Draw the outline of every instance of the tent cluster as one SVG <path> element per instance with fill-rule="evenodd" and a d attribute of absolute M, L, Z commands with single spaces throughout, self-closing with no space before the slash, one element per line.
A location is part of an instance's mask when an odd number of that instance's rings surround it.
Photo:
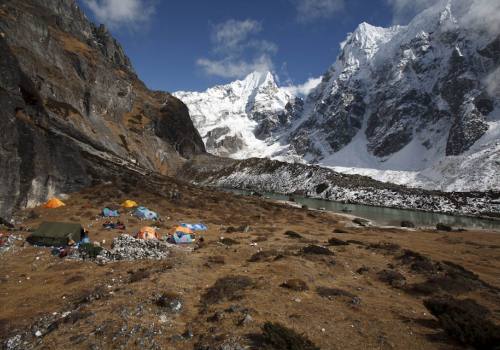
<path fill-rule="evenodd" d="M 55 252 L 61 257 L 69 255 L 76 249 L 88 249 L 88 246 L 96 247 L 101 249 L 98 242 L 92 243 L 89 238 L 88 235 L 81 225 L 76 223 L 56 222 L 43 222 L 27 239 L 31 244 L 39 246 L 48 246 L 55 247 L 52 252 Z M 193 243 L 196 239 L 196 232 L 208 230 L 207 226 L 201 223 L 183 223 L 171 229 L 167 234 L 161 235 L 157 227 L 147 226 L 142 227 L 133 237 L 142 240 L 163 240 L 173 244 L 184 244 Z M 121 208 L 132 215 L 142 220 L 159 220 L 159 215 L 155 212 L 143 206 L 132 200 L 129 199 L 120 204 Z M 120 209 L 111 205 L 102 209 L 101 216 L 105 218 L 120 218 Z M 107 229 L 114 229 L 125 230 L 126 226 L 119 220 L 115 222 L 107 220 L 101 225 Z M 66 206 L 59 198 L 52 198 L 44 204 L 44 208 L 54 209 Z"/>
<path fill-rule="evenodd" d="M 142 206 L 138 206 L 137 202 L 130 200 L 126 200 L 120 205 L 126 209 L 132 209 L 134 210 L 130 213 L 134 216 L 142 220 L 158 220 L 159 218 L 157 213 L 147 208 Z M 120 215 L 119 210 L 114 210 L 107 207 L 102 210 L 101 216 L 110 218 L 114 217 L 119 217 Z"/>
<path fill-rule="evenodd" d="M 163 237 L 157 232 L 155 228 L 151 227 L 144 227 L 137 233 L 135 237 L 139 239 L 149 240 L 156 239 L 165 239 L 169 242 L 173 244 L 182 244 L 193 243 L 195 240 L 195 231 L 200 231 L 207 230 L 207 226 L 202 224 L 181 224 L 171 230 L 169 234 Z M 194 229 L 189 228 L 193 227 Z"/>

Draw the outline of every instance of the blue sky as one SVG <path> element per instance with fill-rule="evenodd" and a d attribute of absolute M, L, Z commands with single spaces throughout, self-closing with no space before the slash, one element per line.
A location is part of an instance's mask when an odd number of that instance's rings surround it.
<path fill-rule="evenodd" d="M 186 90 L 203 90 L 216 84 L 225 83 L 244 76 L 251 71 L 269 69 L 276 73 L 282 85 L 301 84 L 310 78 L 319 77 L 334 61 L 337 56 L 340 42 L 363 20 L 373 25 L 386 26 L 396 22 L 405 22 L 413 12 L 426 5 L 433 0 L 239 0 L 183 0 L 179 1 L 151 0 L 77 0 L 88 16 L 95 23 L 105 23 L 113 34 L 120 42 L 131 59 L 140 78 L 152 89 L 169 91 Z"/>

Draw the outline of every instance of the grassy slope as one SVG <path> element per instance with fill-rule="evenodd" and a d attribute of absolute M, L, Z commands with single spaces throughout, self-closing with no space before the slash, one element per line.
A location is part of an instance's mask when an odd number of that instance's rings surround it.
<path fill-rule="evenodd" d="M 171 182 L 167 180 L 159 192 L 129 185 L 119 186 L 103 185 L 72 195 L 64 208 L 53 210 L 38 208 L 22 224 L 34 228 L 43 220 L 77 221 L 90 226 L 91 239 L 108 243 L 120 232 L 101 229 L 102 220 L 94 218 L 103 206 L 131 198 L 159 212 L 167 221 L 160 224 L 162 232 L 181 221 L 204 222 L 209 225 L 204 244 L 192 252 L 187 249 L 175 249 L 170 259 L 161 262 L 145 261 L 111 263 L 101 267 L 93 263 L 63 260 L 51 256 L 49 251 L 28 246 L 19 247 L 0 256 L 0 339 L 17 333 L 16 329 L 26 329 L 44 315 L 78 309 L 81 314 L 75 321 L 63 323 L 40 342 L 48 348 L 88 348 L 91 343 L 106 348 L 124 346 L 134 348 L 156 344 L 164 348 L 193 349 L 195 344 L 213 344 L 229 338 L 244 344 L 255 339 L 265 321 L 279 322 L 304 334 L 322 349 L 358 349 L 362 348 L 401 349 L 455 349 L 458 345 L 444 335 L 422 303 L 423 297 L 411 294 L 380 281 L 377 273 L 391 265 L 407 277 L 407 284 L 424 281 L 428 276 L 414 272 L 395 258 L 400 252 L 365 247 L 371 243 L 390 242 L 423 254 L 435 261 L 452 261 L 476 273 L 486 282 L 500 287 L 500 234 L 491 232 L 471 232 L 449 233 L 371 228 L 355 228 L 342 216 L 288 207 L 256 198 L 247 198 Z M 332 237 L 361 241 L 366 245 L 331 246 L 334 256 L 302 254 L 301 249 L 311 243 L 324 244 Z M 500 304 L 499 296 L 489 289 L 485 288 L 456 295 L 461 298 L 471 297 L 494 312 L 492 316 L 498 324 Z M 179 314 L 168 313 L 153 302 L 160 293 L 172 293 L 182 298 L 184 307 Z M 217 280 L 229 276 L 245 276 L 251 278 L 251 285 L 217 290 L 209 289 Z M 321 297 L 316 291 L 317 287 L 337 288 L 360 297 L 361 304 L 347 296 Z M 297 291 L 279 286 L 288 279 L 302 279 L 310 289 Z M 130 234 L 146 224 L 126 215 L 121 215 Z M 227 226 L 251 225 L 249 232 L 225 233 Z M 168 192 L 176 189 L 183 195 L 179 202 L 171 202 Z M 238 243 L 229 247 L 219 243 L 221 236 L 232 239 Z M 283 233 L 288 230 L 298 231 L 304 238 L 291 238 Z M 195 336 L 185 341 L 179 338 L 188 328 Z M 269 253 L 260 258 L 248 259 L 261 249 Z M 101 298 L 87 302 L 81 300 L 100 293 Z M 239 326 L 247 312 L 254 319 Z M 362 274 L 355 272 L 363 265 L 369 269 Z M 225 311 L 232 305 L 240 305 L 233 312 Z M 334 229 L 343 229 L 347 233 L 334 233 Z M 134 326 L 139 327 L 130 335 Z M 20 215 L 28 216 L 28 210 Z"/>

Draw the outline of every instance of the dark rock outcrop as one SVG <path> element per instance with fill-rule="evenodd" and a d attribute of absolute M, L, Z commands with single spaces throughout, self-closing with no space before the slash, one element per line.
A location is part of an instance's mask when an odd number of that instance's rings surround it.
<path fill-rule="evenodd" d="M 142 173 L 157 172 L 164 174 L 173 173 L 185 158 L 204 152 L 204 146 L 200 136 L 192 124 L 186 106 L 168 93 L 150 91 L 136 76 L 122 48 L 103 26 L 97 27 L 88 21 L 74 0 L 20 0 L 3 2 L 0 8 L 0 110 L 0 136 L 2 140 L 0 151 L 0 216 L 9 216 L 14 208 L 35 205 L 52 195 L 74 191 L 102 179 L 120 175 L 120 167 L 126 167 Z"/>

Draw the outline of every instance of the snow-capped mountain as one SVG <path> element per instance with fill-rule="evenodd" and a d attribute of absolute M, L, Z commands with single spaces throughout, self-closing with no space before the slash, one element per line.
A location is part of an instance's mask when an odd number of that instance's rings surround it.
<path fill-rule="evenodd" d="M 270 74 L 254 74 L 241 81 L 208 90 L 204 93 L 176 93 L 178 97 L 186 103 L 210 150 L 218 149 L 226 136 L 208 133 L 219 128 L 228 136 L 240 135 L 238 142 L 246 146 L 214 152 L 238 158 L 253 156 L 276 158 L 291 161 L 301 161 L 331 167 L 338 171 L 368 175 L 380 180 L 451 191 L 500 189 L 500 28 L 484 10 L 485 0 L 439 0 L 435 5 L 415 17 L 408 25 L 382 28 L 362 23 L 343 41 L 338 59 L 325 73 L 320 84 L 303 100 L 286 94 L 287 89 L 278 87 Z M 257 96 L 267 103 L 256 103 Z"/>
<path fill-rule="evenodd" d="M 290 122 L 284 118 L 283 112 L 293 99 L 291 94 L 278 86 L 271 72 L 255 72 L 250 74 L 244 80 L 238 80 L 226 85 L 215 86 L 203 92 L 177 92 L 173 94 L 180 99 L 188 106 L 192 120 L 202 136 L 208 151 L 214 154 L 236 158 L 245 158 L 254 156 L 269 157 L 280 152 L 283 148 L 276 140 L 274 133 Z"/>
<path fill-rule="evenodd" d="M 371 175 L 377 179 L 447 190 L 500 189 L 500 108 L 500 93 L 493 80 L 500 74 L 500 32 L 491 29 L 490 24 L 474 16 L 476 1 L 448 0 L 441 1 L 419 15 L 409 25 L 382 29 L 362 23 L 345 41 L 337 61 L 324 76 L 322 82 L 308 97 L 302 123 L 296 125 L 289 138 L 291 144 L 298 143 L 297 151 L 310 162 L 337 167 L 334 169 Z M 305 149 L 302 139 L 310 140 Z M 390 170 L 403 171 L 407 173 L 395 173 Z"/>

